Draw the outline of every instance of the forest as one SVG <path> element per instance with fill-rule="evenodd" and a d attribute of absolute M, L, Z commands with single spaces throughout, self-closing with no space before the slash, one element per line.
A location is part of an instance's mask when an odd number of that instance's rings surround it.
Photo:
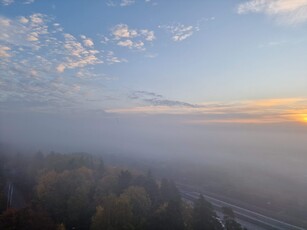
<path fill-rule="evenodd" d="M 146 173 L 135 169 L 129 169 L 105 164 L 102 157 L 85 153 L 62 154 L 53 152 L 46 154 L 39 152 L 32 154 L 7 154 L 0 152 L 0 223 L 1 229 L 13 230 L 18 229 L 37 230 L 41 229 L 52 230 L 75 229 L 108 230 L 155 230 L 159 229 L 164 230 L 174 229 L 183 230 L 201 230 L 206 229 L 211 230 L 239 230 L 243 229 L 235 219 L 234 213 L 230 208 L 224 207 L 223 216 L 219 218 L 212 206 L 202 195 L 192 204 L 183 200 L 174 181 L 165 178 L 155 179 L 149 169 Z"/>

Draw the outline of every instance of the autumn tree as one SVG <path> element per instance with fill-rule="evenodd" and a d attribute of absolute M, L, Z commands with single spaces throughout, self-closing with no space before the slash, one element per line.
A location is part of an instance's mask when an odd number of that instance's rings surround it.
<path fill-rule="evenodd" d="M 112 195 L 107 197 L 106 197 L 102 204 L 96 208 L 96 212 L 92 219 L 91 230 L 100 230 L 102 229 L 107 230 L 134 230 L 133 221 L 133 217 L 132 208 L 129 201 L 126 197 L 117 197 Z"/>
<path fill-rule="evenodd" d="M 38 199 L 42 204 L 50 213 L 57 223 L 64 223 L 66 227 L 84 226 L 89 225 L 91 213 L 95 210 L 91 210 L 91 200 L 93 181 L 92 170 L 83 167 L 75 170 L 67 171 L 60 173 L 53 171 L 48 172 L 40 177 L 36 188 Z"/>
<path fill-rule="evenodd" d="M 132 212 L 133 216 L 133 222 L 134 226 L 138 229 L 141 229 L 145 222 L 149 214 L 149 213 L 151 206 L 151 201 L 148 194 L 147 193 L 144 188 L 135 186 L 131 186 L 125 190 L 125 191 L 119 196 L 125 200 L 128 200 L 131 207 Z"/>
<path fill-rule="evenodd" d="M 146 175 L 140 175 L 135 178 L 134 183 L 136 186 L 140 186 L 144 188 L 148 194 L 149 196 L 153 207 L 156 207 L 157 204 L 159 199 L 159 189 L 158 185 L 156 181 L 152 175 L 150 171 L 148 171 Z"/>

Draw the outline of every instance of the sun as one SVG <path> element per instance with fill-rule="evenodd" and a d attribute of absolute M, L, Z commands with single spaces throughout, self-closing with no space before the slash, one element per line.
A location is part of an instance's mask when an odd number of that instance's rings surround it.
<path fill-rule="evenodd" d="M 307 114 L 301 114 L 301 121 L 305 123 L 307 123 Z"/>
<path fill-rule="evenodd" d="M 302 113 L 298 114 L 294 117 L 293 117 L 296 121 L 301 123 L 302 124 L 307 125 L 307 114 L 305 113 Z"/>

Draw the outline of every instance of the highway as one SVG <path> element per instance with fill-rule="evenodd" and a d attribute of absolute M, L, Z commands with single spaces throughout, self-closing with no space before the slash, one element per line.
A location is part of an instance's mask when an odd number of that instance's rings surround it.
<path fill-rule="evenodd" d="M 212 204 L 216 211 L 220 212 L 222 207 L 231 207 L 233 210 L 239 223 L 241 219 L 243 223 L 246 222 L 252 225 L 257 226 L 257 229 L 272 230 L 305 230 L 305 229 L 270 217 L 261 214 L 238 206 L 221 200 L 205 194 L 203 194 L 204 198 Z M 179 187 L 180 192 L 183 198 L 188 200 L 193 201 L 199 197 L 200 193 L 187 190 Z"/>

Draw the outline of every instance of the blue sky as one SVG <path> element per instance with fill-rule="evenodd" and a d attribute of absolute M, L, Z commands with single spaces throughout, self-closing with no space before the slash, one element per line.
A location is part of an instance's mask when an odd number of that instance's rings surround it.
<path fill-rule="evenodd" d="M 117 0 L 111 1 L 93 0 L 89 1 L 31 0 L 0 0 L 0 111 L 31 111 L 48 113 L 74 111 L 95 111 L 100 110 L 112 114 L 162 114 L 189 115 L 185 123 L 200 124 L 211 122 L 234 123 L 252 123 L 303 122 L 307 119 L 307 66 L 307 0 L 254 0 L 208 1 Z"/>

